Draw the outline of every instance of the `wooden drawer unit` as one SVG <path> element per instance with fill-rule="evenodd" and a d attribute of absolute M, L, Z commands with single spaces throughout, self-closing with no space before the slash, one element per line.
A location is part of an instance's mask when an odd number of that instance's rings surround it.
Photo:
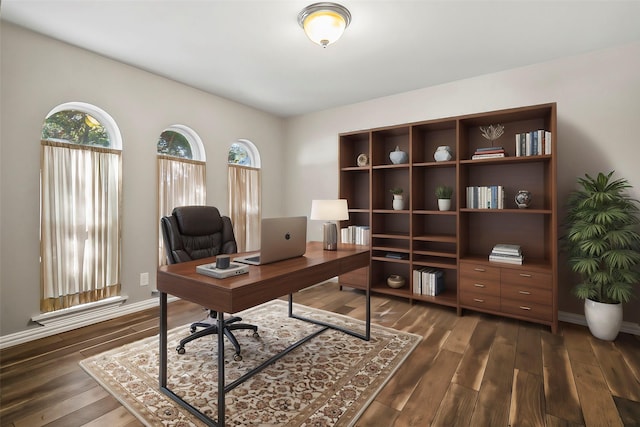
<path fill-rule="evenodd" d="M 532 301 L 513 300 L 502 297 L 501 300 L 501 311 L 505 313 L 512 314 L 518 316 L 545 321 L 552 321 L 552 306 L 550 298 L 547 303 L 536 303 Z"/>
<path fill-rule="evenodd" d="M 551 274 L 539 272 L 502 268 L 501 271 L 501 282 L 516 285 L 521 285 L 542 288 L 550 290 L 552 289 L 552 281 Z"/>
<path fill-rule="evenodd" d="M 501 301 L 499 295 L 497 296 L 487 294 L 468 292 L 463 291 L 460 296 L 460 302 L 463 306 L 470 307 L 474 307 L 482 310 L 495 311 L 499 311 L 501 306 Z"/>
<path fill-rule="evenodd" d="M 553 286 L 551 274 L 542 271 L 526 270 L 519 267 L 487 265 L 479 263 L 461 261 L 460 266 L 460 304 L 466 308 L 511 316 L 526 320 L 541 322 L 553 322 Z"/>

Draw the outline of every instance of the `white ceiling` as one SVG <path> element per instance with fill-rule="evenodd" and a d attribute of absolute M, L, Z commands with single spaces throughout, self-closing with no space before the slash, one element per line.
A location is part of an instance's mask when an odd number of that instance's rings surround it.
<path fill-rule="evenodd" d="M 1 0 L 0 15 L 3 19 L 46 35 L 220 96 L 284 117 L 316 111 L 484 74 L 633 42 L 640 40 L 640 1 L 523 1 L 345 0 L 339 2 L 350 10 L 353 20 L 340 41 L 324 49 L 309 41 L 297 23 L 297 15 L 303 7 L 315 1 L 279 0 Z"/>

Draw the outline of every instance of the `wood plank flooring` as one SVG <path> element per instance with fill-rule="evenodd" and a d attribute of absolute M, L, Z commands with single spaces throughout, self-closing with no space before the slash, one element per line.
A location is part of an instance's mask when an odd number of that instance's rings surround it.
<path fill-rule="evenodd" d="M 410 305 L 407 301 L 374 295 L 372 299 L 372 321 L 377 324 L 422 335 L 424 339 L 382 390 L 357 423 L 364 426 L 640 426 L 640 337 L 622 333 L 612 344 L 594 339 L 585 327 L 561 323 L 559 334 L 554 335 L 543 326 L 470 312 L 458 318 L 454 309 L 421 303 Z M 78 362 L 87 357 L 158 333 L 157 309 L 142 312 L 6 349 L 0 353 L 0 422 L 2 426 L 141 426 L 140 422 L 79 367 Z M 295 302 L 364 319 L 363 292 L 346 289 L 341 292 L 335 282 L 329 282 L 295 294 Z M 183 301 L 169 304 L 169 327 L 179 326 L 203 318 L 202 307 Z"/>

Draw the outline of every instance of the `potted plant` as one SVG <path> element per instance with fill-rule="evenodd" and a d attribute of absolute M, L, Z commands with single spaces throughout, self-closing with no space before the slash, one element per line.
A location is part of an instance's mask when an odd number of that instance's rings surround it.
<path fill-rule="evenodd" d="M 634 289 L 640 281 L 640 272 L 637 267 L 640 263 L 640 235 L 634 229 L 639 222 L 637 200 L 631 198 L 625 193 L 631 186 L 626 179 L 612 179 L 613 171 L 607 174 L 600 173 L 594 178 L 586 174 L 584 178 L 578 178 L 580 189 L 572 192 L 569 197 L 565 241 L 568 251 L 570 268 L 580 276 L 580 282 L 572 289 L 577 297 L 585 300 L 585 315 L 589 329 L 595 337 L 605 340 L 615 340 L 622 323 L 622 303 L 628 302 L 633 297 Z"/>
<path fill-rule="evenodd" d="M 393 195 L 393 205 L 392 205 L 394 210 L 402 210 L 404 207 L 403 193 L 403 189 L 401 188 L 393 188 L 389 190 Z"/>
<path fill-rule="evenodd" d="M 451 205 L 451 198 L 453 193 L 453 189 L 448 186 L 438 186 L 435 191 L 436 196 L 438 200 L 438 206 L 440 211 L 446 211 L 450 209 Z"/>

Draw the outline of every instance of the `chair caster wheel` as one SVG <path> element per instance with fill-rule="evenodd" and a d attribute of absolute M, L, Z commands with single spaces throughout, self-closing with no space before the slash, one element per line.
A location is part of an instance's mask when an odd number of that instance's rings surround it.
<path fill-rule="evenodd" d="M 253 337 L 257 339 L 258 338 L 260 338 L 260 336 L 258 332 L 256 330 L 253 334 Z"/>
<path fill-rule="evenodd" d="M 177 353 L 183 355 L 181 354 L 185 354 L 186 351 L 184 347 L 182 346 L 178 346 L 176 349 Z"/>
<path fill-rule="evenodd" d="M 242 361 L 243 359 L 243 358 L 239 353 L 235 353 L 237 354 L 234 354 L 233 359 L 234 357 L 234 361 Z"/>

